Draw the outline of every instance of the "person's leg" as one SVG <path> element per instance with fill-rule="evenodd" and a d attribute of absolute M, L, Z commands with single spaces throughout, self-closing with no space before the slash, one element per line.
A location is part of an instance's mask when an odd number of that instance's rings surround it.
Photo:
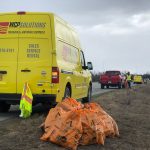
<path fill-rule="evenodd" d="M 128 83 L 129 88 L 131 88 L 131 82 L 129 80 Z"/>

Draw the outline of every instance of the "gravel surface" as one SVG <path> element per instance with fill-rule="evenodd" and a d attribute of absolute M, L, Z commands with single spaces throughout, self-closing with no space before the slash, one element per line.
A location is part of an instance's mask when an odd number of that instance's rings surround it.
<path fill-rule="evenodd" d="M 146 85 L 140 85 L 136 86 L 131 89 L 114 90 L 108 93 L 105 93 L 100 96 L 96 96 L 93 100 L 101 105 L 107 113 L 111 115 L 116 121 L 118 125 L 120 133 L 120 138 L 107 138 L 104 146 L 99 145 L 95 144 L 96 145 L 80 146 L 77 148 L 80 150 L 100 150 L 98 149 L 105 150 L 150 150 L 150 84 Z M 65 149 L 49 142 L 44 142 L 39 140 L 42 134 L 41 128 L 40 130 L 39 126 L 44 120 L 48 112 L 39 111 L 35 111 L 32 116 L 28 119 L 24 120 L 19 118 L 14 118 L 1 122 L 0 123 L 0 150 L 41 150 L 62 150 Z"/>

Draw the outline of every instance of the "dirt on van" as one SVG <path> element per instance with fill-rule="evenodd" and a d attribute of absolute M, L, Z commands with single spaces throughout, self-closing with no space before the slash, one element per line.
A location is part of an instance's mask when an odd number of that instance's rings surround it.
<path fill-rule="evenodd" d="M 102 150 L 132 150 L 150 150 L 150 84 L 145 84 L 135 86 L 131 89 L 123 89 L 119 90 L 117 89 L 107 93 L 94 97 L 92 101 L 99 103 L 104 109 L 104 110 L 114 118 L 118 125 L 120 133 L 120 137 L 116 138 L 106 138 L 105 144 L 104 146 L 95 144 L 94 145 L 80 146 L 77 148 L 80 150 L 90 150 L 92 149 L 97 150 L 101 149 Z M 44 142 L 39 139 L 43 133 L 39 127 L 41 123 L 43 123 L 48 112 L 38 111 L 34 111 L 32 116 L 28 119 L 14 118 L 1 122 L 0 123 L 0 150 L 28 150 L 26 149 L 35 150 L 61 150 L 66 149 L 49 142 Z"/>

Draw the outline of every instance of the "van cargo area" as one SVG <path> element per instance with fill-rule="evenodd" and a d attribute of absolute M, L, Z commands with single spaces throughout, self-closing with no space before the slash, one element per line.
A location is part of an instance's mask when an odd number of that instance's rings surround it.
<path fill-rule="evenodd" d="M 0 102 L 5 103 L 14 104 L 18 104 L 23 90 L 24 83 L 28 82 L 34 98 L 33 102 L 35 103 L 44 101 L 46 102 L 51 101 L 60 102 L 65 97 L 69 96 L 77 99 L 81 98 L 85 101 L 91 100 L 92 84 L 91 74 L 89 70 L 92 69 L 92 65 L 89 63 L 91 67 L 88 67 L 85 62 L 84 54 L 81 48 L 79 39 L 77 34 L 74 28 L 65 21 L 52 13 L 36 13 L 20 12 L 18 13 L 12 13 L 0 14 Z"/>

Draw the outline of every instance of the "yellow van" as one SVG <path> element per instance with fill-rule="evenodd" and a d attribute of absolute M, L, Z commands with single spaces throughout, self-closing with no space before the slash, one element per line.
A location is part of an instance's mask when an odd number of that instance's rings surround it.
<path fill-rule="evenodd" d="M 8 111 L 11 104 L 19 104 L 19 102 L 23 88 L 24 83 L 28 82 L 32 92 L 34 98 L 33 103 L 47 103 L 54 104 L 61 101 L 66 97 L 69 96 L 77 99 L 81 98 L 85 101 L 90 101 L 91 97 L 92 87 L 92 83 L 91 74 L 89 70 L 92 70 L 92 62 L 85 63 L 85 59 L 84 54 L 81 48 L 78 36 L 76 32 L 73 27 L 63 20 L 57 16 L 52 13 L 35 13 L 19 12 L 17 13 L 12 13 L 0 14 L 0 112 Z"/>
<path fill-rule="evenodd" d="M 142 75 L 134 75 L 133 79 L 133 83 L 136 84 L 142 84 L 143 82 L 143 80 Z"/>

